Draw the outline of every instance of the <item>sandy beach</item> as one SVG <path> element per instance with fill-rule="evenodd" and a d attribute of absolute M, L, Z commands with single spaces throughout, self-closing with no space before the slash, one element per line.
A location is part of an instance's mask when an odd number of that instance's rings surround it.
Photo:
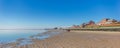
<path fill-rule="evenodd" d="M 108 32 L 102 31 L 73 31 L 71 32 L 65 32 L 58 35 L 56 35 L 52 37 L 48 38 L 44 40 L 40 40 L 34 39 L 32 40 L 34 43 L 26 45 L 20 46 L 15 46 L 11 48 L 120 48 L 120 32 L 114 32 L 106 31 Z"/>

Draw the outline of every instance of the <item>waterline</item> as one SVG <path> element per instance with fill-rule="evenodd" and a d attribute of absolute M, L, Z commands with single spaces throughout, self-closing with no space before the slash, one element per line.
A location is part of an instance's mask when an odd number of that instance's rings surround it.
<path fill-rule="evenodd" d="M 0 30 L 0 42 L 9 42 L 14 41 L 19 38 L 27 38 L 32 35 L 38 34 L 39 33 L 43 33 L 47 31 L 45 30 Z"/>

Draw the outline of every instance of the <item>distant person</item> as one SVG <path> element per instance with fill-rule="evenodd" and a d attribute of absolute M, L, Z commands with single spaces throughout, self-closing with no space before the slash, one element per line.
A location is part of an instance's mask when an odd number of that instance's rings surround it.
<path fill-rule="evenodd" d="M 70 32 L 70 29 L 66 30 L 69 32 Z"/>
<path fill-rule="evenodd" d="M 56 26 L 54 29 L 58 29 Z"/>

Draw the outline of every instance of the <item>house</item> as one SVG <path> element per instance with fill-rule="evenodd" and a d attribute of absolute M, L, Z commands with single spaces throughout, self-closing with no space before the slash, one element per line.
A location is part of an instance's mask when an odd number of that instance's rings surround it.
<path fill-rule="evenodd" d="M 114 19 L 106 19 L 108 18 L 104 19 L 97 24 L 98 26 L 105 27 L 115 27 L 120 26 L 120 22 Z"/>
<path fill-rule="evenodd" d="M 112 19 L 106 18 L 102 20 L 98 23 L 97 24 L 93 21 L 92 20 L 86 23 L 84 23 L 80 25 L 74 25 L 71 27 L 69 28 L 93 28 L 106 27 L 114 27 L 112 26 L 116 27 L 114 26 L 120 26 L 120 21 L 118 21 L 114 19 Z"/>
<path fill-rule="evenodd" d="M 105 25 L 106 23 L 109 19 L 104 19 L 97 24 L 98 25 Z"/>
<path fill-rule="evenodd" d="M 87 22 L 89 23 L 83 23 L 81 26 L 80 24 L 80 28 L 90 28 L 95 26 L 96 25 L 94 21 L 90 20 L 92 21 Z"/>
<path fill-rule="evenodd" d="M 73 25 L 73 26 L 69 28 L 80 28 L 80 26 L 78 25 Z"/>
<path fill-rule="evenodd" d="M 98 25 L 104 25 L 113 24 L 117 23 L 117 20 L 113 19 L 109 19 L 108 18 L 104 19 L 97 24 Z"/>

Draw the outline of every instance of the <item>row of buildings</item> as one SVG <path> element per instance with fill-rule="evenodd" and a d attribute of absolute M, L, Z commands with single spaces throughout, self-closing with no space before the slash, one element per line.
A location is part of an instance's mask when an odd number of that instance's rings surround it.
<path fill-rule="evenodd" d="M 110 19 L 106 18 L 100 21 L 101 22 L 96 23 L 93 21 L 92 20 L 87 23 L 84 23 L 80 25 L 74 25 L 71 27 L 69 28 L 92 28 L 105 27 L 118 26 L 120 26 L 120 21 L 114 20 L 116 19 Z"/>

